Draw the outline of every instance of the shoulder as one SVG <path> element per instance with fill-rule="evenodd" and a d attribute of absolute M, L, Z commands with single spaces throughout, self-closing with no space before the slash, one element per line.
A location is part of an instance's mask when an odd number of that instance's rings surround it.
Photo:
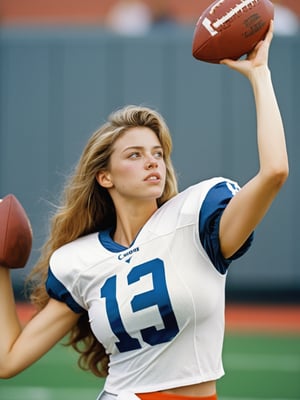
<path fill-rule="evenodd" d="M 158 231 L 161 233 L 167 233 L 181 226 L 191 225 L 197 223 L 200 210 L 208 192 L 214 187 L 222 182 L 233 182 L 222 177 L 218 177 L 202 181 L 201 182 L 191 186 L 181 192 L 162 205 L 152 217 L 148 225 L 149 229 L 153 231 Z"/>
<path fill-rule="evenodd" d="M 224 180 L 211 187 L 207 192 L 205 197 L 201 211 L 201 215 L 207 215 L 214 214 L 216 211 L 224 209 L 230 200 L 240 189 L 239 183 L 229 180 Z"/>
<path fill-rule="evenodd" d="M 74 312 L 81 312 L 86 309 L 85 301 L 82 295 L 81 284 L 77 284 L 83 281 L 86 285 L 86 280 L 90 278 L 89 271 L 94 267 L 97 262 L 101 262 L 101 258 L 104 259 L 105 255 L 105 251 L 98 238 L 98 233 L 94 233 L 82 237 L 62 246 L 53 253 L 50 259 L 48 274 L 46 285 L 47 291 L 50 296 L 58 300 L 66 303 Z M 84 276 L 86 279 L 82 279 Z"/>
<path fill-rule="evenodd" d="M 74 277 L 82 271 L 95 263 L 96 259 L 100 257 L 104 250 L 98 238 L 98 233 L 94 233 L 82 237 L 64 245 L 53 252 L 50 259 L 50 266 L 53 272 L 59 279 L 64 278 L 66 274 Z"/>
<path fill-rule="evenodd" d="M 223 188 L 226 187 L 228 191 L 234 192 L 238 186 L 234 181 L 221 177 L 217 177 L 206 180 L 200 182 L 196 184 L 189 187 L 170 200 L 161 208 L 163 212 L 165 207 L 165 209 L 177 209 L 181 212 L 189 213 L 198 212 L 201 207 L 207 196 L 209 192 L 214 192 L 213 189 L 219 187 Z"/>
<path fill-rule="evenodd" d="M 59 258 L 66 255 L 73 254 L 78 254 L 88 250 L 95 245 L 99 243 L 98 234 L 98 232 L 90 234 L 81 237 L 75 240 L 65 244 L 53 252 L 52 257 L 53 258 Z"/>
<path fill-rule="evenodd" d="M 210 191 L 214 188 L 221 187 L 219 186 L 226 187 L 232 191 L 236 190 L 236 187 L 238 187 L 237 183 L 229 179 L 222 177 L 214 177 L 216 178 L 211 178 L 200 182 L 189 187 L 181 192 L 176 196 L 173 199 L 169 200 L 170 202 L 175 201 L 178 199 L 185 201 L 188 199 L 196 198 L 197 199 L 204 200 L 209 191 Z"/>

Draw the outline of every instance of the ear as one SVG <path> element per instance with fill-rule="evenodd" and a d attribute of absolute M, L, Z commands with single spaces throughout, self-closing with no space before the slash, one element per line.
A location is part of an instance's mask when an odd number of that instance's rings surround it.
<path fill-rule="evenodd" d="M 104 187 L 105 188 L 109 188 L 113 187 L 113 182 L 112 184 L 110 173 L 107 171 L 99 171 L 96 176 L 96 179 L 100 186 Z"/>

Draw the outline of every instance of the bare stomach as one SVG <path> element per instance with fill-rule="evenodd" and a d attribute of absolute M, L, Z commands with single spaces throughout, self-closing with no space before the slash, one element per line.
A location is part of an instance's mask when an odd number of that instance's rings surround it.
<path fill-rule="evenodd" d="M 197 397 L 214 395 L 216 392 L 216 381 L 207 381 L 209 382 L 204 382 L 197 384 L 186 386 L 174 388 L 163 391 L 161 392 L 175 394 L 185 396 Z"/>

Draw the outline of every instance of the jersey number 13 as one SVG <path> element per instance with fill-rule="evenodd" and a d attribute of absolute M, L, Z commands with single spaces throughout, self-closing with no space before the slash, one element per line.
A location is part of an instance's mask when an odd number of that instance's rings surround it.
<path fill-rule="evenodd" d="M 127 283 L 130 285 L 140 280 L 141 276 L 152 275 L 153 289 L 149 291 L 135 295 L 131 301 L 131 306 L 133 313 L 153 306 L 157 306 L 165 328 L 158 329 L 154 326 L 146 327 L 140 331 L 143 341 L 152 346 L 166 342 L 168 342 L 174 338 L 179 331 L 178 325 L 174 314 L 167 289 L 164 265 L 163 261 L 159 259 L 155 259 L 134 267 L 127 275 Z M 117 277 L 114 275 L 106 280 L 100 291 L 101 297 L 106 299 L 106 310 L 110 326 L 114 334 L 119 340 L 116 345 L 120 352 L 124 352 L 134 350 L 141 348 L 140 341 L 136 338 L 131 337 L 126 331 L 121 317 L 116 294 L 117 288 Z"/>

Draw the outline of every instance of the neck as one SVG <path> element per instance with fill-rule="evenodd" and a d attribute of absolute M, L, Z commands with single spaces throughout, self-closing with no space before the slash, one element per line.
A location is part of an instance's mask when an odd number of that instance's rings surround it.
<path fill-rule="evenodd" d="M 116 228 L 113 237 L 114 241 L 126 247 L 129 247 L 135 239 L 137 235 L 144 225 L 157 209 L 157 204 L 152 202 L 148 204 L 138 205 L 128 205 L 124 207 L 117 209 L 117 217 Z"/>

